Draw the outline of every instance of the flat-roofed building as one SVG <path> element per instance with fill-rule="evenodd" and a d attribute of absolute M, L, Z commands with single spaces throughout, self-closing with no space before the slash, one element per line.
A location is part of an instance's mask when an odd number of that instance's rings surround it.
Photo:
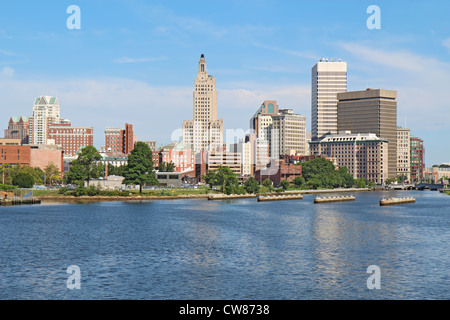
<path fill-rule="evenodd" d="M 389 141 L 389 153 L 387 163 L 389 169 L 387 178 L 395 178 L 397 174 L 397 93 L 396 91 L 380 89 L 369 89 L 362 91 L 345 92 L 337 94 L 338 104 L 337 115 L 338 113 L 338 131 L 350 131 L 354 134 L 359 133 L 372 133 L 380 138 Z"/>
<path fill-rule="evenodd" d="M 90 127 L 72 126 L 70 120 L 65 119 L 61 119 L 60 121 L 52 124 L 48 129 L 48 135 L 47 139 L 49 143 L 61 146 L 66 156 L 74 156 L 84 147 L 93 145 L 94 128 Z"/>
<path fill-rule="evenodd" d="M 347 91 L 347 63 L 337 59 L 322 59 L 312 68 L 311 99 L 311 120 L 312 140 L 316 140 L 325 134 L 329 132 L 333 134 L 337 134 L 337 93 L 343 92 Z"/>
<path fill-rule="evenodd" d="M 411 154 L 410 158 L 411 168 L 411 181 L 419 181 L 423 178 L 424 174 L 425 164 L 424 158 L 425 154 L 424 141 L 418 137 L 410 136 L 410 148 Z"/>
<path fill-rule="evenodd" d="M 305 127 L 306 117 L 294 113 L 293 109 L 280 109 L 279 114 L 272 116 L 273 122 L 271 126 L 271 157 L 276 158 L 283 154 L 292 155 L 306 155 L 307 151 L 306 138 L 306 129 Z"/>
<path fill-rule="evenodd" d="M 411 154 L 410 149 L 410 129 L 398 127 L 397 130 L 397 175 L 401 175 L 405 176 L 407 181 L 411 180 L 411 175 L 410 158 Z"/>
<path fill-rule="evenodd" d="M 133 125 L 126 123 L 124 129 L 118 128 L 105 128 L 105 152 L 116 154 L 121 154 L 128 155 L 134 148 L 135 140 L 135 136 L 133 133 Z"/>
<path fill-rule="evenodd" d="M 18 146 L 22 145 L 21 140 L 22 139 L 16 139 L 4 138 L 0 138 L 0 146 Z"/>
<path fill-rule="evenodd" d="M 212 152 L 202 151 L 196 154 L 195 162 L 196 170 L 196 177 L 201 179 L 201 176 L 205 175 L 208 170 L 218 170 L 219 166 L 231 168 L 229 169 L 238 176 L 242 176 L 242 154 L 238 152 L 229 152 L 225 151 L 219 152 Z"/>
<path fill-rule="evenodd" d="M 346 167 L 348 171 L 355 179 L 362 178 L 373 182 L 382 185 L 388 177 L 388 156 L 390 151 L 388 145 L 388 141 L 380 138 L 372 133 L 360 133 L 352 134 L 349 130 L 335 135 L 326 135 L 320 140 L 310 142 L 310 155 L 321 155 L 333 158 L 339 167 Z"/>
<path fill-rule="evenodd" d="M 54 165 L 63 173 L 63 151 L 61 147 L 54 145 L 0 145 L 0 164 L 17 165 L 31 167 L 37 167 L 43 170 L 50 164 Z"/>

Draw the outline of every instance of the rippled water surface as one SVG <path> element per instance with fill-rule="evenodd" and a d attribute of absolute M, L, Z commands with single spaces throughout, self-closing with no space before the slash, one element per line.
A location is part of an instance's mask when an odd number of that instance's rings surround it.
<path fill-rule="evenodd" d="M 137 202 L 113 202 L 49 204 L 0 208 L 0 299 L 267 299 L 271 300 L 332 299 L 450 299 L 450 293 L 450 222 L 450 196 L 430 191 L 406 192 L 369 192 L 356 194 L 356 202 L 313 204 L 314 195 L 305 195 L 303 200 L 297 200 L 257 203 L 255 199 L 244 199 L 223 201 L 187 200 Z M 388 196 L 415 196 L 417 203 L 383 207 L 379 207 L 379 199 Z M 375 264 L 381 269 L 381 289 L 368 290 L 367 285 L 367 267 Z M 65 284 L 69 276 L 66 271 L 70 265 L 78 265 L 81 271 L 81 289 L 69 290 Z"/>

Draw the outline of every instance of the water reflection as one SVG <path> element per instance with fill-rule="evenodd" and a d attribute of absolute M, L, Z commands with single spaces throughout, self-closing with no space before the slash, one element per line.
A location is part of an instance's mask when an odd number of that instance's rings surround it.
<path fill-rule="evenodd" d="M 450 235 L 448 210 L 450 198 L 431 192 L 417 193 L 417 204 L 380 208 L 378 201 L 387 195 L 383 193 L 359 193 L 355 202 L 341 203 L 313 204 L 314 195 L 306 195 L 303 200 L 257 203 L 255 199 L 245 199 L 225 201 L 191 200 L 136 202 L 104 202 L 3 208 L 0 217 L 0 253 L 0 298 L 51 299 L 307 299 L 339 299 L 448 298 L 448 275 Z M 82 271 L 82 291 L 68 292 L 65 287 L 65 268 L 74 264 L 79 265 Z M 367 267 L 374 264 L 382 269 L 382 290 L 371 291 L 366 288 Z"/>

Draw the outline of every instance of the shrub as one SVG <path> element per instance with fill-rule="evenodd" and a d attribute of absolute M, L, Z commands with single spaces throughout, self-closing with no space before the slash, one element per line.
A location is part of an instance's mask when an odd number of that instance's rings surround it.
<path fill-rule="evenodd" d="M 86 194 L 89 196 L 95 196 L 99 194 L 99 190 L 97 190 L 95 186 L 89 186 L 86 190 Z"/>
<path fill-rule="evenodd" d="M 77 198 L 78 197 L 86 195 L 86 188 L 80 186 L 75 189 L 74 194 Z"/>
<path fill-rule="evenodd" d="M 13 190 L 17 188 L 17 186 L 2 184 L 0 184 L 0 190 L 7 191 Z"/>
<path fill-rule="evenodd" d="M 65 187 L 61 187 L 60 189 L 59 187 L 58 193 L 61 194 L 67 194 L 65 193 L 69 190 Z"/>

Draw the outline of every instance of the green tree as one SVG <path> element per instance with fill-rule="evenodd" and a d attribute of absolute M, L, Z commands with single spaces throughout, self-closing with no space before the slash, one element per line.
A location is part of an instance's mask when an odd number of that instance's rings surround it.
<path fill-rule="evenodd" d="M 296 187 L 300 187 L 304 185 L 305 184 L 305 180 L 301 175 L 300 177 L 296 177 L 293 181 L 293 183 L 295 186 Z"/>
<path fill-rule="evenodd" d="M 51 185 L 55 182 L 61 179 L 61 173 L 57 166 L 55 165 L 51 162 L 44 168 L 44 184 L 47 184 L 48 181 L 50 184 Z"/>
<path fill-rule="evenodd" d="M 258 192 L 260 188 L 260 186 L 258 182 L 254 177 L 250 177 L 244 184 L 245 191 L 252 194 Z"/>
<path fill-rule="evenodd" d="M 268 178 L 266 178 L 262 183 L 263 186 L 270 190 L 273 188 L 273 184 L 271 180 Z"/>
<path fill-rule="evenodd" d="M 349 173 L 347 168 L 345 167 L 341 167 L 337 170 L 337 174 L 340 176 L 341 180 L 341 184 L 340 186 L 349 188 L 355 185 L 355 180 L 351 174 Z"/>
<path fill-rule="evenodd" d="M 125 166 L 116 166 L 109 164 L 108 167 L 108 175 L 121 176 L 123 176 L 123 171 L 124 173 Z"/>
<path fill-rule="evenodd" d="M 134 147 L 128 158 L 128 163 L 124 170 L 124 178 L 123 183 L 127 185 L 139 185 L 139 192 L 142 193 L 142 188 L 144 184 L 157 185 L 158 183 L 154 171 L 154 167 L 152 159 L 152 152 L 148 145 L 142 142 L 137 142 Z"/>
<path fill-rule="evenodd" d="M 396 183 L 404 183 L 402 182 L 406 181 L 407 177 L 406 175 L 400 174 L 401 175 L 396 175 L 398 176 L 394 179 L 398 182 Z"/>
<path fill-rule="evenodd" d="M 358 178 L 360 179 L 355 180 L 355 183 L 358 188 L 365 188 L 367 187 L 366 180 L 362 177 Z"/>
<path fill-rule="evenodd" d="M 15 175 L 14 176 L 12 180 L 12 184 L 19 187 L 20 188 L 31 188 L 34 186 L 35 180 L 32 174 L 27 172 L 22 172 Z"/>
<path fill-rule="evenodd" d="M 228 167 L 219 166 L 217 170 L 208 170 L 206 174 L 202 177 L 205 181 L 211 188 L 216 187 L 220 187 L 221 191 L 226 194 L 232 194 L 238 186 L 238 180 L 236 174 L 232 172 L 232 170 Z"/>
<path fill-rule="evenodd" d="M 287 190 L 290 186 L 290 182 L 287 180 L 283 180 L 280 182 L 280 186 L 285 190 Z"/>
<path fill-rule="evenodd" d="M 159 162 L 158 170 L 161 172 L 174 172 L 175 168 L 175 164 L 172 162 L 169 163 L 165 162 L 161 162 L 160 164 Z"/>
<path fill-rule="evenodd" d="M 90 180 L 97 178 L 103 174 L 104 170 L 104 166 L 98 163 L 102 157 L 94 146 L 85 146 L 81 151 L 77 159 L 73 161 L 66 178 L 67 183 L 75 183 L 81 185 L 85 180 L 89 186 Z"/>
<path fill-rule="evenodd" d="M 35 184 L 42 184 L 44 179 L 44 173 L 42 169 L 35 167 L 22 166 L 14 165 L 16 166 L 11 166 L 8 170 L 8 177 L 4 181 L 8 184 L 12 184 L 12 181 L 15 175 L 22 173 L 26 173 L 30 174 L 33 178 Z"/>

